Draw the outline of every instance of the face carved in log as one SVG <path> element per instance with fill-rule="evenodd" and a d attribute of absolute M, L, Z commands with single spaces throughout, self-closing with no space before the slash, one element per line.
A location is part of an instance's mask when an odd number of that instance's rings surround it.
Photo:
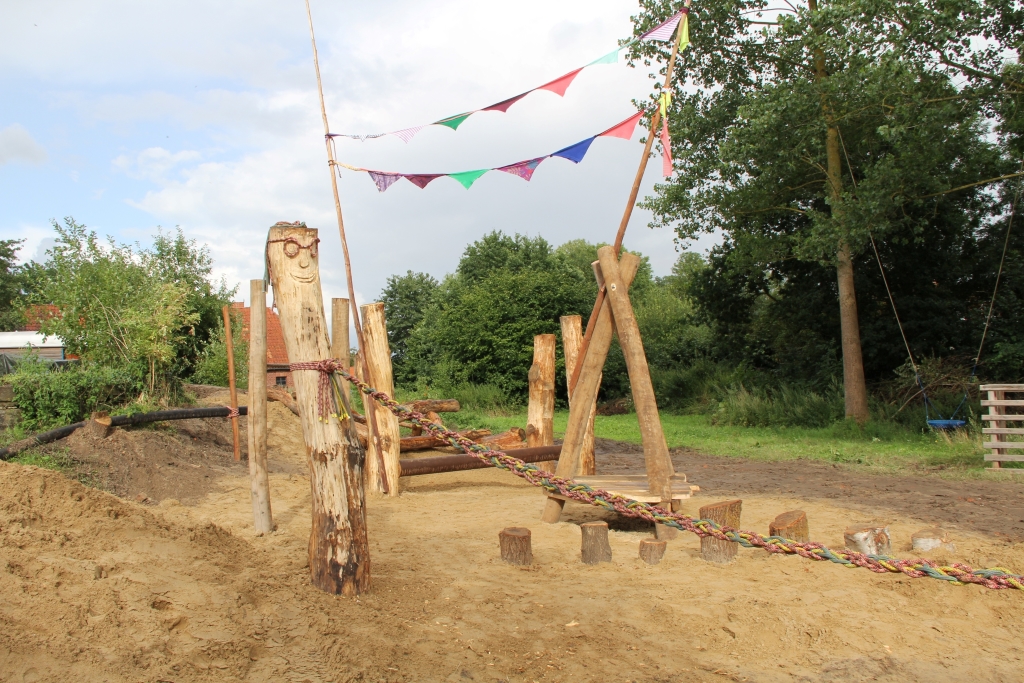
<path fill-rule="evenodd" d="M 280 243 L 286 257 L 285 264 L 286 272 L 281 274 L 289 276 L 296 281 L 307 285 L 316 279 L 318 268 L 318 246 L 319 240 L 314 231 L 304 231 L 298 234 L 292 234 L 270 241 Z"/>

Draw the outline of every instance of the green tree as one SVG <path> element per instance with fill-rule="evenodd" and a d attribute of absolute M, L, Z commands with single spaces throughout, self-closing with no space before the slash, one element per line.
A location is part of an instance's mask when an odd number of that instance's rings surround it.
<path fill-rule="evenodd" d="M 439 286 L 437 280 L 427 274 L 408 271 L 405 276 L 390 276 L 379 300 L 384 303 L 387 328 L 396 382 L 401 385 L 415 380 L 416 374 L 415 368 L 409 367 L 408 348 L 408 341 L 415 328 L 419 325 Z"/>
<path fill-rule="evenodd" d="M 18 330 L 24 322 L 24 315 L 20 305 L 23 297 L 23 277 L 20 269 L 16 261 L 16 255 L 24 240 L 0 240 L 0 331 Z"/>

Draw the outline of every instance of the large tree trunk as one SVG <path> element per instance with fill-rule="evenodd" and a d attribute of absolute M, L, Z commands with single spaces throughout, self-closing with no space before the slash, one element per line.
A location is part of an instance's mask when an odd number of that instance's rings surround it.
<path fill-rule="evenodd" d="M 296 370 L 293 374 L 303 436 L 309 461 L 312 508 L 312 525 L 308 551 L 312 583 L 326 592 L 357 596 L 370 588 L 370 566 L 363 481 L 364 454 L 347 419 L 342 423 L 335 417 L 321 419 L 318 403 L 321 375 L 318 370 Z M 322 361 L 330 358 L 331 352 L 315 250 L 311 248 L 317 240 L 317 231 L 300 224 L 279 224 L 271 228 L 267 248 L 268 263 L 288 357 L 292 363 Z M 290 251 L 299 246 L 293 258 L 286 255 L 283 240 L 288 238 L 296 241 L 288 244 Z"/>

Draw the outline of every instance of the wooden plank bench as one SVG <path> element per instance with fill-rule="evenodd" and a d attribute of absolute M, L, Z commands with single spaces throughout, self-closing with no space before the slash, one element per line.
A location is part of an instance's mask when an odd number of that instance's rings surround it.
<path fill-rule="evenodd" d="M 988 408 L 988 414 L 981 417 L 986 426 L 982 430 L 983 434 L 990 435 L 991 440 L 983 442 L 983 447 L 991 451 L 985 454 L 984 459 L 992 463 L 991 469 L 1024 474 L 1024 469 L 1014 469 L 1002 468 L 1001 462 L 1020 462 L 1024 460 L 1024 441 L 1010 441 L 1005 437 L 1024 435 L 1024 424 L 1020 426 L 1007 426 L 1008 423 L 1024 423 L 1024 398 L 1018 399 L 1007 399 L 1006 393 L 1024 395 L 1024 384 L 992 384 L 979 386 L 980 390 L 988 395 L 981 402 L 982 407 Z M 1007 414 L 1007 408 L 1022 408 L 1022 414 Z"/>

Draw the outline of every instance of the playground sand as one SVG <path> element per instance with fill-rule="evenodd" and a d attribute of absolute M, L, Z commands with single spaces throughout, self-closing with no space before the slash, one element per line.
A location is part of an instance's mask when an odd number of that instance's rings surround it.
<path fill-rule="evenodd" d="M 460 681 L 807 681 L 1020 680 L 1022 594 L 888 575 L 745 549 L 726 567 L 701 562 L 698 539 L 684 534 L 670 543 L 663 563 L 650 568 L 637 559 L 638 542 L 651 534 L 644 525 L 571 503 L 557 526 L 540 523 L 541 494 L 504 471 L 484 470 L 409 478 L 399 499 L 373 497 L 368 506 L 373 592 L 354 600 L 324 594 L 308 584 L 309 489 L 294 420 L 286 410 L 271 422 L 271 495 L 277 531 L 263 538 L 252 534 L 248 476 L 225 466 L 191 506 L 169 497 L 152 506 L 122 499 L 45 470 L 0 462 L 0 681 Z M 805 509 L 814 539 L 839 546 L 846 525 L 876 521 L 889 523 L 898 555 L 908 557 L 910 534 L 926 523 L 896 510 L 846 506 L 843 501 L 760 494 L 744 496 L 743 527 L 762 531 L 781 510 Z M 955 552 L 938 558 L 1024 570 L 1024 546 L 962 529 L 954 533 Z M 527 526 L 533 531 L 534 566 L 518 569 L 499 561 L 497 535 L 504 526 Z M 579 562 L 580 522 L 608 519 L 613 562 L 592 567 Z M 684 507 L 690 513 L 715 498 L 697 496 Z"/>

